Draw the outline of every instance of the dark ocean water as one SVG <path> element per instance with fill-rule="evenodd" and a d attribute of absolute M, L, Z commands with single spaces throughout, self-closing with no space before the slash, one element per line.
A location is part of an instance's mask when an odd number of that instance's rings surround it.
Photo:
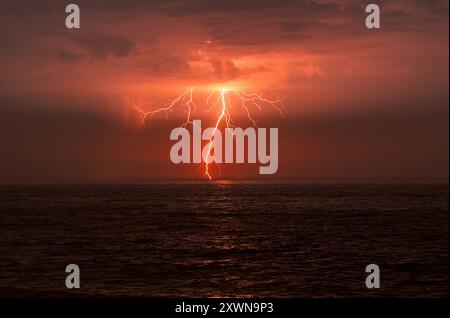
<path fill-rule="evenodd" d="M 99 185 L 69 186 L 0 186 L 0 297 L 29 292 L 45 297 L 65 293 L 65 265 L 72 263 L 79 264 L 81 271 L 81 289 L 75 293 L 90 296 L 173 296 L 206 297 L 221 296 L 300 297 L 395 296 L 419 297 L 448 296 L 448 185 L 413 185 L 409 186 L 393 185 L 291 185 L 225 184 L 168 184 L 164 185 L 121 186 Z M 381 271 L 381 290 L 368 290 L 365 286 L 365 266 L 371 263 L 379 264 Z"/>

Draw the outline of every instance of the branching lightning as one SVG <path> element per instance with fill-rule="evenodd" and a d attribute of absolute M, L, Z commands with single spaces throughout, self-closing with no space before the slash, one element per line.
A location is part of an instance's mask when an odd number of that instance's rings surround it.
<path fill-rule="evenodd" d="M 189 88 L 176 98 L 165 103 L 163 107 L 150 111 L 145 111 L 133 101 L 132 106 L 138 113 L 140 113 L 142 117 L 142 121 L 143 125 L 146 125 L 148 119 L 154 115 L 161 113 L 165 114 L 166 118 L 168 117 L 168 113 L 173 111 L 176 106 L 179 105 L 183 106 L 187 109 L 185 110 L 187 119 L 183 126 L 184 127 L 192 123 L 191 117 L 193 112 L 198 108 L 193 101 L 193 93 L 195 88 Z"/>
<path fill-rule="evenodd" d="M 277 98 L 273 100 L 264 97 L 260 94 L 254 93 L 250 93 L 240 90 L 225 88 L 219 89 L 214 89 L 210 91 L 206 100 L 206 104 L 208 108 L 206 112 L 210 112 L 216 108 L 220 108 L 220 112 L 215 122 L 214 128 L 210 138 L 206 146 L 207 151 L 205 160 L 205 175 L 209 180 L 213 179 L 210 168 L 213 148 L 212 147 L 215 135 L 222 125 L 226 128 L 230 128 L 234 127 L 230 111 L 234 106 L 238 106 L 244 111 L 249 121 L 256 127 L 257 122 L 252 115 L 253 108 L 261 112 L 266 104 L 270 106 L 282 115 L 284 113 L 278 105 L 283 99 Z M 142 124 L 146 125 L 148 120 L 152 117 L 158 114 L 164 113 L 167 119 L 169 113 L 173 111 L 176 107 L 184 107 L 186 116 L 186 120 L 182 126 L 185 127 L 193 123 L 192 118 L 193 114 L 198 108 L 194 101 L 194 94 L 195 88 L 189 88 L 177 97 L 164 103 L 162 107 L 149 111 L 144 110 L 142 107 L 133 102 L 130 106 L 142 116 Z M 233 103 L 237 100 L 237 105 Z"/>

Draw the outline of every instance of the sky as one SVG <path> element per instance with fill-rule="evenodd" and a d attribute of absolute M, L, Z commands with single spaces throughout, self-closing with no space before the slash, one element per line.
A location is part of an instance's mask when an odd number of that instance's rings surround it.
<path fill-rule="evenodd" d="M 279 167 L 277 175 L 261 177 L 257 173 L 258 165 L 227 165 L 214 171 L 217 178 L 285 180 L 372 180 L 376 182 L 422 180 L 448 180 L 449 37 L 449 10 L 447 0 L 410 0 L 373 1 L 381 7 L 381 29 L 370 30 L 365 27 L 365 1 L 335 0 L 241 0 L 237 1 L 187 0 L 72 1 L 81 8 L 81 29 L 65 28 L 65 1 L 2 0 L 0 7 L 0 183 L 132 182 L 171 179 L 205 179 L 201 167 L 193 165 L 174 165 L 170 160 L 170 131 L 183 123 L 185 110 L 178 106 L 167 118 L 162 114 L 153 117 L 143 125 L 141 115 L 129 104 L 137 104 L 148 112 L 192 86 L 200 88 L 193 98 L 200 109 L 194 117 L 203 119 L 204 126 L 213 126 L 216 113 L 205 113 L 207 89 L 227 87 L 263 94 L 269 98 L 280 98 L 283 117 L 271 107 L 253 111 L 260 127 L 279 127 Z M 236 109 L 232 114 L 240 128 L 252 125 L 243 112 Z"/>

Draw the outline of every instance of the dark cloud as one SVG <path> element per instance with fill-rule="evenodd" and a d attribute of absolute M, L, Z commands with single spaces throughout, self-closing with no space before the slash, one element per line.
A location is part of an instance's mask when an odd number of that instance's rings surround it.
<path fill-rule="evenodd" d="M 236 65 L 232 60 L 226 60 L 214 59 L 209 61 L 210 64 L 213 70 L 214 76 L 216 79 L 229 81 L 234 80 L 245 78 L 255 73 L 267 71 L 263 66 L 259 66 L 252 68 L 240 67 Z"/>
<path fill-rule="evenodd" d="M 439 15 L 447 15 L 448 17 L 449 9 L 449 1 L 447 0 L 414 0 L 414 3 L 422 8 L 428 10 L 434 14 Z"/>
<path fill-rule="evenodd" d="M 100 35 L 98 34 L 96 35 L 87 35 L 82 37 L 78 37 L 74 39 L 77 44 L 83 48 L 93 57 L 98 58 L 104 60 L 110 57 L 115 57 L 120 58 L 128 56 L 135 51 L 136 47 L 136 43 L 132 40 L 126 37 L 113 35 L 108 35 L 104 34 Z"/>
<path fill-rule="evenodd" d="M 226 1 L 210 0 L 154 0 L 150 1 L 146 0 L 130 0 L 126 1 L 120 0 L 99 0 L 95 1 L 85 0 L 79 0 L 75 2 L 83 9 L 93 10 L 101 12 L 117 11 L 138 10 L 156 11 L 174 15 L 185 15 L 211 13 L 256 12 L 254 11 L 285 9 L 312 10 L 314 9 L 321 10 L 339 5 L 339 1 L 334 2 L 322 3 L 320 1 L 306 0 L 230 0 Z M 24 0 L 19 2 L 11 0 L 4 0 L 8 8 L 15 11 L 22 6 L 30 10 L 35 10 L 39 12 L 44 7 L 60 7 L 61 5 L 55 5 L 55 1 L 47 0 L 37 2 L 32 0 Z"/>
<path fill-rule="evenodd" d="M 245 1 L 237 0 L 220 1 L 202 0 L 192 0 L 190 1 L 175 1 L 178 3 L 170 8 L 171 11 L 178 14 L 190 14 L 214 12 L 214 13 L 235 12 L 249 11 L 252 12 L 267 9 L 276 9 L 294 6 L 300 2 L 304 2 L 306 1 L 284 0 L 279 0 L 275 1 L 271 0 L 249 0 Z"/>
<path fill-rule="evenodd" d="M 358 11 L 366 6 L 369 2 L 362 0 L 329 0 L 325 1 L 319 0 L 229 0 L 225 1 L 213 0 L 129 0 L 125 1 L 121 0 L 79 0 L 75 2 L 81 7 L 82 12 L 93 13 L 134 11 L 145 12 L 158 12 L 175 15 L 186 15 L 212 13 L 225 13 L 248 12 L 253 13 L 261 11 L 271 12 L 273 15 L 278 10 L 286 11 L 304 16 L 321 13 L 335 13 L 341 10 L 357 9 Z M 68 3 L 51 0 L 33 1 L 35 0 L 2 0 L 2 5 L 0 8 L 0 13 L 16 14 L 20 13 L 24 14 L 31 13 L 35 15 L 54 13 L 64 8 Z M 393 3 L 397 3 L 404 7 L 416 6 L 440 16 L 448 14 L 449 6 L 448 0 L 379 0 L 375 2 L 382 7 Z"/>
<path fill-rule="evenodd" d="M 103 60 L 109 57 L 125 57 L 132 53 L 139 40 L 139 33 L 126 30 L 118 36 L 116 27 L 109 33 L 109 22 L 126 25 L 136 16 L 155 15 L 188 17 L 203 27 L 215 42 L 226 45 L 244 46 L 285 43 L 292 41 L 302 41 L 312 37 L 317 32 L 334 29 L 341 31 L 336 37 L 346 38 L 351 37 L 362 28 L 365 14 L 364 8 L 368 1 L 358 0 L 231 0 L 226 1 L 210 0 L 154 0 L 150 1 L 138 0 L 100 0 L 96 1 L 78 0 L 82 15 L 82 30 L 83 36 L 78 38 L 77 43 L 87 50 L 90 55 Z M 21 1 L 3 0 L 0 9 L 0 18 L 13 26 L 16 31 L 12 36 L 0 30 L 0 54 L 4 55 L 22 43 L 21 39 L 30 37 L 34 33 L 52 33 L 56 36 L 66 36 L 67 30 L 63 29 L 65 3 L 48 0 L 38 1 L 25 0 Z M 382 10 L 383 32 L 421 30 L 430 31 L 429 25 L 441 22 L 448 22 L 448 1 L 444 0 L 378 0 Z M 322 22 L 337 18 L 345 21 L 338 25 Z M 108 33 L 109 35 L 89 35 L 95 32 Z M 146 33 L 154 31 L 159 30 L 146 30 Z"/>
<path fill-rule="evenodd" d="M 189 64 L 185 59 L 177 57 L 169 57 L 160 60 L 152 66 L 152 71 L 159 74 L 178 74 L 187 72 L 191 69 Z"/>
<path fill-rule="evenodd" d="M 82 58 L 83 57 L 79 54 L 68 52 L 63 50 L 58 53 L 57 58 L 61 61 L 65 63 L 72 63 Z"/>
<path fill-rule="evenodd" d="M 237 79 L 241 74 L 241 70 L 231 61 L 225 60 L 227 61 L 215 60 L 214 60 L 210 62 L 210 63 L 214 70 L 215 75 L 219 78 L 225 80 L 230 80 Z"/>

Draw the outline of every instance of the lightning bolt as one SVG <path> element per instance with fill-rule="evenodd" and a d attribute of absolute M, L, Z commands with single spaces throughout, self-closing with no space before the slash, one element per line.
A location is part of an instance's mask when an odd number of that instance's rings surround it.
<path fill-rule="evenodd" d="M 153 116 L 160 113 L 164 113 L 167 120 L 168 117 L 168 113 L 173 111 L 176 106 L 179 105 L 185 106 L 186 110 L 185 111 L 187 117 L 186 122 L 181 126 L 185 127 L 192 123 L 191 117 L 193 112 L 197 109 L 197 107 L 193 100 L 193 93 L 195 88 L 189 88 L 177 97 L 176 98 L 165 103 L 163 107 L 150 111 L 145 111 L 139 106 L 135 103 L 131 102 L 132 106 L 142 117 L 142 122 L 145 127 L 148 119 Z"/>
<path fill-rule="evenodd" d="M 215 134 L 219 127 L 219 126 L 224 118 L 226 123 L 227 128 L 231 126 L 231 121 L 229 113 L 227 107 L 227 102 L 229 101 L 227 93 L 227 89 L 223 88 L 220 92 L 219 100 L 213 106 L 218 104 L 220 101 L 221 107 L 221 112 L 217 120 L 212 134 L 209 140 L 208 145 L 208 149 L 205 162 L 205 175 L 212 181 L 212 177 L 209 170 L 209 160 L 211 156 L 212 146 L 214 139 Z"/>
<path fill-rule="evenodd" d="M 277 98 L 273 100 L 266 98 L 261 94 L 255 93 L 250 93 L 240 90 L 225 88 L 215 89 L 210 91 L 206 100 L 206 104 L 208 108 L 206 112 L 209 112 L 214 109 L 220 107 L 220 113 L 217 119 L 212 133 L 207 145 L 207 152 L 205 160 L 205 176 L 211 181 L 214 177 L 211 175 L 210 162 L 212 155 L 212 147 L 215 135 L 223 123 L 226 128 L 234 127 L 232 118 L 229 110 L 234 106 L 231 100 L 238 100 L 238 104 L 244 111 L 248 119 L 253 126 L 257 127 L 257 122 L 252 115 L 252 109 L 255 108 L 259 111 L 263 110 L 263 105 L 270 105 L 283 116 L 283 112 L 278 105 L 283 99 Z M 195 88 L 189 88 L 174 99 L 168 101 L 161 107 L 151 111 L 146 111 L 135 103 L 131 103 L 132 108 L 140 114 L 142 118 L 142 124 L 145 126 L 150 117 L 164 112 L 166 119 L 169 113 L 173 111 L 177 106 L 184 106 L 186 115 L 186 120 L 182 126 L 186 128 L 189 124 L 193 124 L 192 115 L 198 108 L 194 102 L 194 94 Z"/>

